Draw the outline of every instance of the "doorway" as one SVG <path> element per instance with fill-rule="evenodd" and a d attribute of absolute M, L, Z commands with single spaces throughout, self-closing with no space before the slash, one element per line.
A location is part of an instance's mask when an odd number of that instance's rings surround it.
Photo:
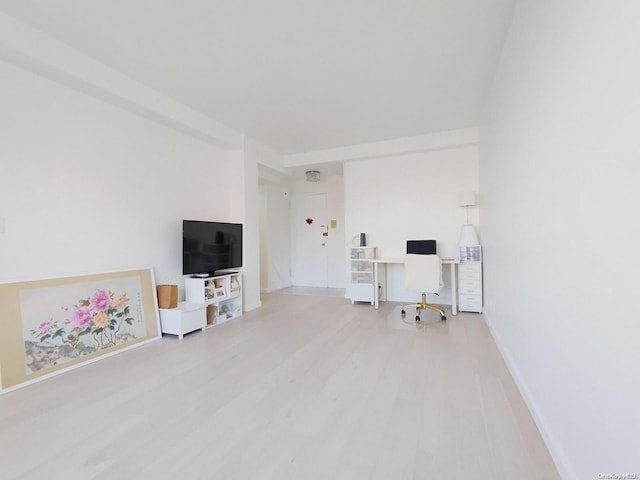
<path fill-rule="evenodd" d="M 327 246 L 329 230 L 327 207 L 327 193 L 317 193 L 297 196 L 292 202 L 291 218 L 292 244 L 292 284 L 296 286 L 311 287 L 328 287 L 328 250 Z"/>

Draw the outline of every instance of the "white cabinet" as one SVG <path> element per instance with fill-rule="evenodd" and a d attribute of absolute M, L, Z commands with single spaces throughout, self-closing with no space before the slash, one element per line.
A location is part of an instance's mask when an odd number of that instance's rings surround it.
<path fill-rule="evenodd" d="M 186 302 L 206 304 L 206 325 L 210 326 L 221 323 L 242 315 L 242 279 L 240 273 L 231 273 L 206 278 L 190 277 L 185 279 L 185 296 Z"/>
<path fill-rule="evenodd" d="M 461 262 L 458 268 L 458 290 L 459 310 L 461 311 L 482 313 L 482 267 L 480 246 L 476 247 L 466 247 L 466 251 L 461 253 Z"/>
<path fill-rule="evenodd" d="M 182 302 L 177 304 L 177 308 L 169 309 L 159 309 L 161 325 L 161 330 L 163 334 L 168 334 L 177 335 L 179 339 L 182 339 L 184 334 L 200 329 L 204 330 L 207 324 L 206 307 L 205 303 L 192 303 Z"/>
<path fill-rule="evenodd" d="M 352 302 L 359 301 L 370 302 L 373 306 L 374 302 L 374 279 L 373 264 L 369 261 L 376 258 L 376 247 L 350 247 L 350 273 L 349 296 Z"/>

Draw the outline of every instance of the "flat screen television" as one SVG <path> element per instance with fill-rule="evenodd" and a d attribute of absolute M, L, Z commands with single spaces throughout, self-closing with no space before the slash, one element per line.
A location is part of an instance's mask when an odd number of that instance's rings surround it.
<path fill-rule="evenodd" d="M 406 254 L 419 254 L 434 255 L 437 253 L 437 249 L 436 240 L 407 240 L 406 245 Z"/>
<path fill-rule="evenodd" d="M 189 220 L 183 220 L 183 275 L 196 275 L 207 274 L 212 277 L 219 271 L 242 267 L 242 224 Z"/>

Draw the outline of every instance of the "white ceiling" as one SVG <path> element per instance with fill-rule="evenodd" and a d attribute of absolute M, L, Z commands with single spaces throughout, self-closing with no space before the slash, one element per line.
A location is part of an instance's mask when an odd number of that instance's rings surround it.
<path fill-rule="evenodd" d="M 290 154 L 476 126 L 494 73 L 515 0 L 54 0 L 0 0 L 0 10 L 153 88 L 285 154 Z"/>

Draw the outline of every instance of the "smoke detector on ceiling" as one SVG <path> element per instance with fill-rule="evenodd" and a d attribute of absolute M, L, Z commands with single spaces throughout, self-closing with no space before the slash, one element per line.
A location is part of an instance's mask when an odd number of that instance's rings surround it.
<path fill-rule="evenodd" d="M 311 182 L 319 182 L 320 180 L 320 172 L 316 170 L 310 170 L 305 172 L 306 177 L 306 181 Z"/>

